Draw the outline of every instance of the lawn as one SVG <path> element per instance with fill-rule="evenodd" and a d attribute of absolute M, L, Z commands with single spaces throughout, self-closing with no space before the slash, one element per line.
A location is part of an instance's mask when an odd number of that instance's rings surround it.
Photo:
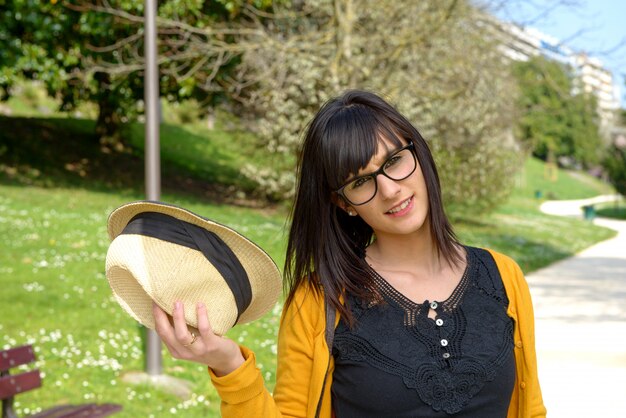
<path fill-rule="evenodd" d="M 164 370 L 166 374 L 194 381 L 193 398 L 185 401 L 149 387 L 138 387 L 123 383 L 120 378 L 125 372 L 143 369 L 141 329 L 113 300 L 104 273 L 104 261 L 107 248 L 106 221 L 108 215 L 115 207 L 139 196 L 126 196 L 76 189 L 59 189 L 29 188 L 0 185 L 0 233 L 3 238 L 0 248 L 0 307 L 0 346 L 6 347 L 29 343 L 36 345 L 38 360 L 37 365 L 45 374 L 45 388 L 17 397 L 16 406 L 22 414 L 35 412 L 38 408 L 64 402 L 99 401 L 114 401 L 124 404 L 124 412 L 119 416 L 134 417 L 162 416 L 179 410 L 187 416 L 218 416 L 218 402 L 203 367 L 173 360 L 165 353 Z M 283 259 L 283 217 L 243 208 L 196 203 L 171 196 L 164 196 L 164 200 L 179 204 L 193 211 L 235 228 L 263 247 L 280 264 Z M 269 383 L 274 381 L 275 358 L 275 340 L 280 310 L 279 305 L 261 321 L 235 328 L 229 336 L 245 343 L 258 352 L 259 362 Z"/>
<path fill-rule="evenodd" d="M 594 205 L 595 206 L 596 214 L 599 216 L 613 218 L 622 220 L 626 220 L 626 205 L 622 197 L 621 201 L 616 201 L 612 203 L 606 203 Z"/>
<path fill-rule="evenodd" d="M 104 274 L 104 263 L 107 247 L 106 220 L 109 213 L 121 204 L 142 198 L 140 146 L 129 154 L 103 162 L 95 156 L 83 157 L 73 150 L 80 142 L 71 142 L 71 138 L 88 134 L 90 122 L 65 119 L 33 119 L 4 118 L 0 121 L 6 139 L 9 131 L 20 133 L 11 144 L 29 144 L 30 152 L 21 152 L 19 164 L 0 151 L 0 260 L 0 344 L 3 348 L 29 343 L 37 346 L 38 366 L 44 373 L 44 388 L 18 397 L 16 404 L 19 414 L 27 414 L 62 402 L 111 401 L 124 404 L 120 417 L 156 417 L 179 414 L 189 417 L 219 416 L 219 402 L 203 367 L 172 359 L 164 352 L 164 373 L 193 382 L 192 399 L 183 400 L 147 385 L 136 386 L 125 383 L 121 377 L 126 373 L 143 369 L 142 331 L 113 299 Z M 546 179 L 541 162 L 530 159 L 509 201 L 491 214 L 457 223 L 457 230 L 463 241 L 471 245 L 490 247 L 510 255 L 528 272 L 575 253 L 615 233 L 579 219 L 558 218 L 540 213 L 537 206 L 546 197 L 579 198 L 612 192 L 609 187 L 591 178 L 575 173 L 559 172 L 557 179 Z M 169 150 L 164 159 L 164 172 L 185 178 L 197 175 L 196 182 L 222 180 L 214 171 L 221 170 L 233 181 L 228 187 L 246 187 L 245 182 L 227 170 L 247 155 L 258 155 L 246 142 L 245 133 L 233 138 L 226 129 L 209 141 L 202 139 L 213 135 L 198 125 L 189 128 L 173 125 L 163 129 L 163 145 Z M 284 258 L 286 212 L 284 207 L 248 207 L 216 202 L 213 195 L 176 190 L 176 182 L 166 182 L 162 200 L 185 207 L 201 215 L 231 226 L 263 247 L 282 268 Z M 280 303 L 260 321 L 233 329 L 228 336 L 254 349 L 269 389 L 274 383 L 277 326 L 281 308 Z M 65 132 L 68 144 L 66 149 L 60 144 L 51 150 L 42 146 L 52 138 L 40 135 L 38 140 L 28 134 L 40 130 L 55 138 L 55 133 Z M 224 154 L 217 159 L 211 152 L 221 141 L 233 143 L 223 147 Z M 65 164 L 87 158 L 82 176 L 78 167 Z M 37 159 L 39 148 L 49 153 L 29 165 L 25 158 Z M 134 126 L 133 141 L 140 135 L 140 124 Z"/>

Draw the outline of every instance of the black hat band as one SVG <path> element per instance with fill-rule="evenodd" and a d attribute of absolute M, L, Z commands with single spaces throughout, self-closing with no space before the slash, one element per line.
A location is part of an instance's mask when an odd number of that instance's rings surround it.
<path fill-rule="evenodd" d="M 216 234 L 198 226 L 165 214 L 156 212 L 143 212 L 132 218 L 120 234 L 127 234 L 144 235 L 190 248 L 201 252 L 223 277 L 230 289 L 234 297 L 238 311 L 236 324 L 241 314 L 250 306 L 252 298 L 252 292 L 248 276 L 245 270 L 237 257 L 227 244 Z"/>

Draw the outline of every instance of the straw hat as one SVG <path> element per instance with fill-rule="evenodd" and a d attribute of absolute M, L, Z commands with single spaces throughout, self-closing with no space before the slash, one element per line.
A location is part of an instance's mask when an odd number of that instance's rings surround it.
<path fill-rule="evenodd" d="M 281 276 L 276 264 L 262 249 L 234 230 L 179 207 L 155 201 L 139 201 L 126 204 L 114 210 L 108 218 L 108 234 L 111 241 L 106 258 L 106 276 L 117 301 L 133 318 L 152 330 L 155 326 L 152 311 L 152 301 L 156 302 L 164 311 L 171 315 L 175 301 L 183 301 L 185 308 L 185 318 L 188 325 L 197 328 L 196 302 L 202 302 L 206 305 L 211 326 L 216 334 L 222 335 L 235 325 L 249 322 L 259 318 L 274 306 L 281 291 Z"/>

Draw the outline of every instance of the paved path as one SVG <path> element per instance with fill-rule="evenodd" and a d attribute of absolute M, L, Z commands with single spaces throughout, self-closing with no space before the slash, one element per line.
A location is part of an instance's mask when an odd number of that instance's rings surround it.
<path fill-rule="evenodd" d="M 595 218 L 594 223 L 617 230 L 619 234 L 614 238 L 597 244 L 572 257 L 537 271 L 527 276 L 534 302 L 536 321 L 536 337 L 539 373 L 544 399 L 550 418 L 574 418 L 581 417 L 626 418 L 626 221 L 618 221 L 601 218 Z M 581 205 L 610 200 L 610 196 L 593 199 L 575 201 L 545 202 L 541 209 L 545 212 L 558 215 L 582 217 Z M 568 238 L 565 230 L 562 237 Z"/>

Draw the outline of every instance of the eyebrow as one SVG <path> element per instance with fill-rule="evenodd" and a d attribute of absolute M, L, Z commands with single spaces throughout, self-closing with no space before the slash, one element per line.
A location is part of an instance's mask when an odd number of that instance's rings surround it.
<path fill-rule="evenodd" d="M 388 150 L 384 157 L 384 158 L 380 164 L 377 164 L 378 169 L 377 167 L 375 170 L 367 172 L 362 174 L 358 174 L 348 179 L 344 184 L 347 184 L 358 178 L 371 175 L 372 174 L 380 169 L 383 165 L 383 164 L 389 160 L 389 158 L 398 152 L 403 148 L 407 147 L 410 144 L 407 144 L 391 150 Z"/>

